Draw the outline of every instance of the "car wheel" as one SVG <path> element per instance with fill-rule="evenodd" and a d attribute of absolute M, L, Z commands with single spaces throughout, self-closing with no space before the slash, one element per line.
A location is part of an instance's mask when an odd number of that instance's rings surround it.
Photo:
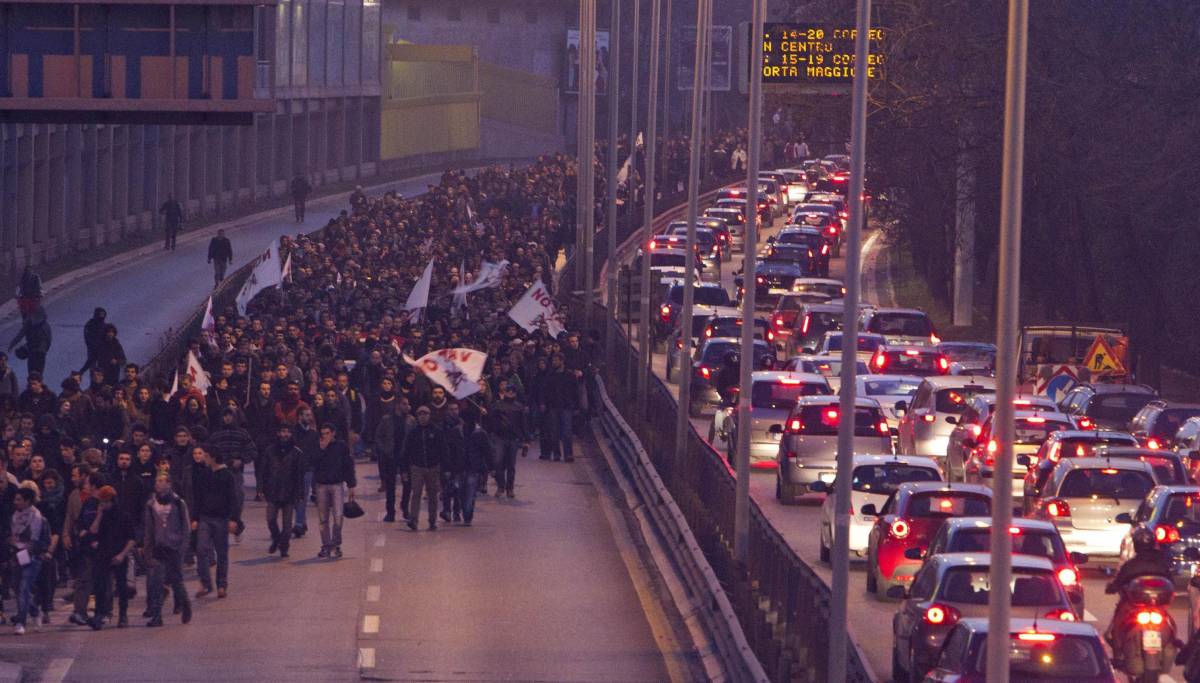
<path fill-rule="evenodd" d="M 716 448 L 716 440 L 715 423 L 710 425 L 708 432 L 708 436 L 707 441 Z"/>
<path fill-rule="evenodd" d="M 675 381 L 672 364 L 668 362 L 666 370 L 667 380 L 670 383 L 674 383 Z"/>
<path fill-rule="evenodd" d="M 831 550 L 825 541 L 825 533 L 819 533 L 819 558 L 821 562 L 829 564 L 831 560 Z"/>
<path fill-rule="evenodd" d="M 873 594 L 877 592 L 877 581 L 875 572 L 876 572 L 873 560 L 868 553 L 868 568 L 866 576 L 866 591 Z"/>
<path fill-rule="evenodd" d="M 782 504 L 787 505 L 795 504 L 797 496 L 794 485 L 782 480 L 782 475 L 778 475 L 777 480 L 780 494 L 779 499 Z"/>
<path fill-rule="evenodd" d="M 892 656 L 892 679 L 893 683 L 909 683 L 909 676 L 907 671 L 903 667 L 900 662 L 899 654 L 893 647 Z"/>
<path fill-rule="evenodd" d="M 775 491 L 775 496 L 776 500 L 782 500 L 782 488 L 780 479 L 777 475 Z"/>

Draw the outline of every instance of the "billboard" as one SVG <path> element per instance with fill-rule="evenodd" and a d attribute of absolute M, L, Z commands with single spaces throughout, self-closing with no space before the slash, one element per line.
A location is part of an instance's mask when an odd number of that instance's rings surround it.
<path fill-rule="evenodd" d="M 855 69 L 855 43 L 856 29 L 852 27 L 812 24 L 768 22 L 764 24 L 763 45 L 762 80 L 763 84 L 850 84 L 853 80 Z M 886 32 L 880 28 L 872 28 L 869 33 L 869 49 L 867 75 L 869 79 L 881 78 L 885 57 L 882 53 Z"/>
<path fill-rule="evenodd" d="M 570 28 L 567 32 L 567 43 L 564 88 L 564 92 L 571 93 L 579 93 L 580 45 L 580 30 Z M 596 90 L 599 95 L 607 92 L 609 56 L 609 33 L 605 31 L 597 31 L 596 38 Z"/>
<path fill-rule="evenodd" d="M 731 90 L 733 30 L 732 26 L 713 25 L 712 30 L 711 57 L 711 67 L 707 87 L 708 91 L 727 91 Z M 675 58 L 676 62 L 676 88 L 681 91 L 691 91 L 694 83 L 694 73 L 696 38 L 695 25 L 682 27 Z"/>

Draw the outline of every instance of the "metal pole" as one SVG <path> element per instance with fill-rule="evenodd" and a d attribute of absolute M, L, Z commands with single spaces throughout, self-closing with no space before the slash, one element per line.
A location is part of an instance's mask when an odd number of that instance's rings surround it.
<path fill-rule="evenodd" d="M 606 355 L 612 353 L 615 346 L 617 327 L 617 264 L 614 258 L 617 241 L 617 201 L 618 137 L 620 54 L 620 29 L 621 13 L 620 0 L 610 0 L 611 10 L 609 49 L 608 118 L 608 133 L 609 143 L 607 189 L 607 211 L 606 215 L 608 280 L 607 285 L 607 314 L 605 318 L 606 336 Z M 612 368 L 611 357 L 607 366 Z"/>
<path fill-rule="evenodd" d="M 579 0 L 579 62 L 577 84 L 577 116 L 576 155 L 577 159 L 576 178 L 576 194 L 574 268 L 574 276 L 571 285 L 576 291 L 583 287 L 582 262 L 582 251 L 584 244 L 584 235 L 583 230 L 585 137 L 586 132 L 584 83 L 586 79 L 586 53 L 588 28 L 587 23 L 587 9 L 588 0 Z"/>
<path fill-rule="evenodd" d="M 749 514 L 749 460 L 751 428 L 752 364 L 755 326 L 749 323 L 754 319 L 756 303 L 756 260 L 758 224 L 758 175 L 760 164 L 761 141 L 762 77 L 762 38 L 765 9 L 765 0 L 752 0 L 752 52 L 749 101 L 747 184 L 747 211 L 743 253 L 743 281 L 744 285 L 740 376 L 739 380 L 738 424 L 742 426 L 737 430 L 736 461 L 735 522 L 734 526 L 735 560 L 744 566 L 748 556 Z"/>
<path fill-rule="evenodd" d="M 856 394 L 858 317 L 861 277 L 860 251 L 863 226 L 863 204 L 866 128 L 866 118 L 871 0 L 858 0 L 857 11 L 851 142 L 851 174 L 849 194 L 849 221 L 844 282 L 846 287 L 844 310 L 839 422 L 832 560 L 832 577 L 830 617 L 829 682 L 842 683 L 846 680 L 848 647 L 847 617 L 849 585 L 849 525 L 851 514 L 851 471 L 856 423 Z"/>
<path fill-rule="evenodd" d="M 706 25 L 706 49 L 704 69 L 705 73 L 704 77 L 706 86 L 702 96 L 700 148 L 701 172 L 700 176 L 702 180 L 714 174 L 711 156 L 708 152 L 711 147 L 711 120 L 712 92 L 708 85 L 710 85 L 712 70 L 712 19 L 713 9 L 710 1 L 705 21 Z"/>
<path fill-rule="evenodd" d="M 1010 0 L 1009 11 L 999 254 L 1000 252 L 997 329 L 996 406 L 993 421 L 995 434 L 1000 447 L 996 458 L 993 482 L 993 517 L 991 539 L 991 551 L 987 680 L 997 683 L 1006 683 L 1009 679 L 1009 627 L 1011 608 L 1011 536 L 1005 533 L 1012 521 L 1012 479 L 1014 419 L 1018 348 L 1017 344 L 1020 285 L 1020 256 L 1028 5 L 1028 0 Z"/>
<path fill-rule="evenodd" d="M 595 182 L 594 171 L 596 88 L 596 0 L 585 0 L 588 28 L 586 35 L 587 43 L 586 79 L 581 82 L 585 109 L 584 188 L 584 210 L 583 275 L 584 304 L 583 325 L 585 330 L 591 328 L 592 316 L 592 305 L 594 298 L 594 275 L 593 271 L 595 224 Z"/>
<path fill-rule="evenodd" d="M 671 92 L 671 85 L 672 71 L 674 62 L 672 53 L 673 19 L 673 0 L 666 0 L 665 22 L 663 60 L 663 110 L 662 139 L 669 144 L 671 133 L 671 119 L 670 112 L 672 100 Z M 671 156 L 664 152 L 661 171 L 663 179 L 668 177 L 667 171 Z M 674 193 L 674 187 L 668 187 L 668 193 Z"/>
<path fill-rule="evenodd" d="M 704 67 L 706 63 L 708 6 L 712 0 L 697 0 L 696 51 L 694 65 L 691 119 L 688 195 L 686 214 L 687 225 L 686 230 L 684 288 L 680 320 L 680 334 L 684 344 L 679 362 L 679 394 L 676 430 L 676 462 L 682 462 L 686 451 L 691 402 L 692 356 L 691 336 L 693 312 L 696 258 L 696 227 L 698 207 L 700 152 L 700 133 L 703 93 L 706 86 Z"/>
<path fill-rule="evenodd" d="M 637 203 L 634 199 L 636 187 L 634 183 L 634 175 L 638 167 L 637 148 L 636 140 L 638 135 L 638 91 L 640 78 L 640 26 L 641 0 L 633 0 L 633 32 L 632 48 L 630 102 L 630 131 L 629 135 L 630 153 L 630 168 L 627 180 L 628 221 L 631 230 L 636 223 Z"/>
<path fill-rule="evenodd" d="M 639 363 L 637 385 L 637 415 L 647 416 L 651 355 L 650 326 L 651 309 L 650 298 L 650 255 L 646 246 L 653 237 L 653 225 L 655 188 L 657 128 L 657 111 L 661 0 L 651 0 L 651 14 L 647 111 L 648 115 L 645 150 L 645 170 L 642 235 L 641 243 L 643 252 L 640 271 L 640 313 L 638 329 L 639 337 Z"/>

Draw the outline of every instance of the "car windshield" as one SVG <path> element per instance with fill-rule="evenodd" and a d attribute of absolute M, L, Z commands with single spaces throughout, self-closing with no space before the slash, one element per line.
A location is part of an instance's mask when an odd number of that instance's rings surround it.
<path fill-rule="evenodd" d="M 823 359 L 819 360 L 806 360 L 801 363 L 801 368 L 803 372 L 810 372 L 820 374 L 826 377 L 835 377 L 840 375 L 841 368 L 842 364 L 840 358 Z M 869 373 L 865 362 L 860 361 L 856 363 L 857 375 L 865 375 Z"/>
<path fill-rule="evenodd" d="M 989 566 L 972 565 L 947 568 L 935 600 L 968 605 L 987 605 L 990 595 Z M 1048 607 L 1062 604 L 1063 597 L 1053 571 L 1014 568 L 1011 584 L 1012 606 L 1017 607 Z"/>
<path fill-rule="evenodd" d="M 839 418 L 839 406 L 835 403 L 804 406 L 799 410 L 800 429 L 799 433 L 803 435 L 816 436 L 836 436 L 838 432 Z M 856 408 L 855 415 L 855 436 L 883 436 L 878 428 L 883 419 L 878 408 L 861 406 Z"/>
<path fill-rule="evenodd" d="M 908 465 L 901 463 L 883 463 L 856 467 L 853 472 L 852 489 L 859 492 L 890 495 L 895 492 L 900 484 L 913 481 L 940 481 L 940 476 L 937 470 L 932 468 Z"/>
<path fill-rule="evenodd" d="M 742 319 L 738 318 L 725 317 L 716 319 L 710 323 L 712 334 L 709 336 L 726 337 L 740 337 L 741 333 Z M 763 338 L 765 332 L 768 326 L 766 321 L 755 319 L 754 321 L 756 338 Z"/>
<path fill-rule="evenodd" d="M 686 256 L 682 254 L 655 253 L 651 255 L 651 267 L 686 267 Z"/>
<path fill-rule="evenodd" d="M 697 228 L 696 233 L 697 243 L 702 247 L 711 247 L 715 240 L 714 233 L 710 230 Z M 686 226 L 673 229 L 672 236 L 681 237 L 686 237 Z"/>
<path fill-rule="evenodd" d="M 825 295 L 831 298 L 841 298 L 844 294 L 844 287 L 838 283 L 804 282 L 794 284 L 793 291 L 800 293 L 815 293 Z M 840 316 L 839 314 L 830 314 Z"/>
<path fill-rule="evenodd" d="M 694 287 L 694 304 L 713 306 L 726 306 L 730 305 L 730 300 L 727 292 L 722 287 L 715 287 L 704 286 L 704 287 Z M 667 299 L 669 303 L 681 304 L 683 300 L 683 286 L 673 286 L 669 292 Z"/>
<path fill-rule="evenodd" d="M 789 410 L 795 406 L 797 399 L 803 396 L 826 395 L 832 393 L 825 383 L 806 382 L 758 381 L 753 384 L 751 401 L 752 407 L 756 408 L 782 410 Z"/>
<path fill-rule="evenodd" d="M 937 348 L 953 362 L 971 363 L 975 364 L 982 363 L 995 363 L 996 349 L 989 345 L 945 344 Z"/>
<path fill-rule="evenodd" d="M 1043 557 L 1056 564 L 1063 562 L 1066 558 L 1065 546 L 1057 533 L 1047 531 L 1023 529 L 1016 527 L 1010 529 L 1013 553 Z M 965 528 L 955 532 L 947 547 L 945 552 L 990 552 L 990 528 Z"/>
<path fill-rule="evenodd" d="M 817 234 L 795 231 L 797 232 L 785 232 L 780 235 L 777 241 L 777 244 L 799 245 L 814 249 L 819 249 L 824 241 L 824 238 Z"/>
<path fill-rule="evenodd" d="M 915 518 L 972 516 L 991 516 L 990 499 L 984 495 L 962 491 L 947 490 L 945 491 L 919 492 L 912 495 L 909 500 L 906 515 Z"/>
<path fill-rule="evenodd" d="M 1149 475 L 1141 471 L 1112 468 L 1089 468 L 1071 471 L 1065 477 L 1059 489 L 1059 496 L 1065 498 L 1084 498 L 1130 500 L 1141 500 L 1155 484 Z"/>
<path fill-rule="evenodd" d="M 842 326 L 842 315 L 830 312 L 811 312 L 805 318 L 806 324 L 803 324 L 801 334 L 807 337 L 818 337 L 826 331 L 835 330 L 840 330 Z"/>
<path fill-rule="evenodd" d="M 918 337 L 927 337 L 933 334 L 933 329 L 928 317 L 922 313 L 907 313 L 883 312 L 872 315 L 867 331 L 884 335 Z"/>
<path fill-rule="evenodd" d="M 872 353 L 881 346 L 881 339 L 878 337 L 860 335 L 858 338 L 857 351 Z M 836 351 L 841 350 L 843 335 L 829 335 L 826 347 L 827 351 Z"/>
<path fill-rule="evenodd" d="M 1185 481 L 1185 477 L 1178 467 L 1178 462 L 1172 456 L 1166 455 L 1159 456 L 1146 454 L 1138 458 L 1152 466 L 1157 483 L 1164 485 L 1177 485 L 1190 484 L 1191 482 Z"/>
<path fill-rule="evenodd" d="M 805 303 L 800 296 L 785 296 L 780 299 L 778 306 L 778 311 L 798 311 Z"/>
<path fill-rule="evenodd" d="M 1182 536 L 1193 536 L 1200 532 L 1200 493 L 1174 493 L 1169 496 L 1163 505 L 1163 511 L 1158 523 L 1176 527 Z"/>
<path fill-rule="evenodd" d="M 920 382 L 915 380 L 894 378 L 883 378 L 864 380 L 865 395 L 870 396 L 889 396 L 912 395 L 918 389 Z"/>
<path fill-rule="evenodd" d="M 802 262 L 807 260 L 809 256 L 809 249 L 807 246 L 794 244 L 778 244 L 771 247 L 767 257 L 768 260 L 790 262 Z"/>
<path fill-rule="evenodd" d="M 1169 440 L 1173 438 L 1183 424 L 1188 418 L 1200 415 L 1200 408 L 1165 408 L 1156 418 L 1150 431 L 1150 435 L 1162 440 Z"/>
<path fill-rule="evenodd" d="M 1050 433 L 1056 431 L 1073 429 L 1073 424 L 1037 416 L 1029 417 L 1018 417 L 1015 421 L 1014 443 L 1020 445 L 1039 445 L 1044 442 Z"/>
<path fill-rule="evenodd" d="M 1111 424 L 1124 426 L 1144 407 L 1156 398 L 1152 393 L 1114 393 L 1112 394 L 1099 394 L 1092 398 L 1085 412 L 1091 418 Z"/>
<path fill-rule="evenodd" d="M 971 398 L 977 395 L 994 393 L 993 389 L 975 385 L 969 385 L 950 389 L 943 389 L 936 392 L 935 397 L 935 412 L 946 413 L 955 415 L 963 413 Z"/>
<path fill-rule="evenodd" d="M 1099 677 L 1107 671 L 1106 656 L 1095 637 L 1054 635 L 1053 640 L 1043 639 L 1050 634 L 1028 634 L 1041 639 L 1037 640 L 1021 640 L 1019 634 L 1012 636 L 1008 666 L 1013 681 L 1035 681 L 1042 680 L 1067 681 Z M 981 639 L 978 655 L 972 659 L 976 670 L 981 672 L 986 670 L 986 639 Z"/>
<path fill-rule="evenodd" d="M 937 354 L 924 352 L 913 349 L 908 349 L 901 351 L 891 351 L 877 357 L 873 367 L 877 372 L 888 373 L 908 374 L 924 376 L 938 374 L 939 370 Z"/>
<path fill-rule="evenodd" d="M 793 223 L 816 227 L 821 227 L 831 222 L 831 213 L 806 212 L 802 214 L 797 214 L 793 219 Z"/>

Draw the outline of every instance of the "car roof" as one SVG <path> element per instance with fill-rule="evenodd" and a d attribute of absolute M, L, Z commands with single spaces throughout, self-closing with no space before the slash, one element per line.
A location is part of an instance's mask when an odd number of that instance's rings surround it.
<path fill-rule="evenodd" d="M 1057 466 L 1072 469 L 1117 469 L 1135 471 L 1141 471 L 1153 475 L 1152 467 L 1147 463 L 1138 459 L 1122 458 L 1084 457 L 1086 458 L 1065 458 L 1060 460 Z"/>
<path fill-rule="evenodd" d="M 727 343 L 740 345 L 741 341 L 741 337 L 712 337 L 705 340 L 705 345 L 716 343 Z M 764 340 L 755 338 L 754 342 L 756 347 L 761 346 L 768 346 Z"/>
<path fill-rule="evenodd" d="M 1161 449 L 1152 449 L 1135 446 L 1102 446 L 1096 449 L 1096 457 L 1104 457 L 1108 456 L 1117 457 L 1132 457 L 1147 456 L 1177 458 L 1181 459 L 1183 456 L 1179 453 L 1173 451 Z"/>
<path fill-rule="evenodd" d="M 677 255 L 686 257 L 687 251 L 683 249 L 671 247 L 663 247 L 650 250 L 653 255 Z"/>
<path fill-rule="evenodd" d="M 973 484 L 942 482 L 904 482 L 897 487 L 897 493 L 904 491 L 914 493 L 931 491 L 952 492 L 970 492 L 984 495 L 990 499 L 992 495 L 992 490 L 984 485 Z"/>
<path fill-rule="evenodd" d="M 907 353 L 911 351 L 923 354 L 938 354 L 937 349 L 929 346 L 925 346 L 908 344 L 886 344 L 878 350 L 884 352 L 902 352 Z M 910 353 L 907 355 L 914 355 Z"/>
<path fill-rule="evenodd" d="M 990 377 L 965 374 L 963 375 L 952 375 L 925 377 L 924 381 L 934 390 L 951 389 L 962 388 L 968 386 L 980 386 L 986 388 L 995 388 L 995 379 Z"/>
<path fill-rule="evenodd" d="M 1166 409 L 1193 409 L 1200 410 L 1200 403 L 1175 401 L 1169 401 L 1161 399 L 1155 399 L 1146 405 Z"/>
<path fill-rule="evenodd" d="M 751 378 L 753 383 L 772 381 L 777 382 L 781 380 L 798 380 L 803 383 L 808 383 L 827 384 L 826 378 L 822 375 L 815 373 L 809 373 L 790 371 L 756 371 L 752 373 Z"/>
<path fill-rule="evenodd" d="M 897 463 L 907 465 L 925 467 L 941 471 L 938 463 L 931 458 L 922 456 L 895 454 L 856 454 L 852 457 L 851 468 L 876 464 Z"/>
<path fill-rule="evenodd" d="M 1176 494 L 1179 493 L 1200 493 L 1200 485 L 1191 485 L 1177 484 L 1175 485 L 1156 485 L 1151 491 L 1150 495 Z"/>
<path fill-rule="evenodd" d="M 826 395 L 824 396 L 809 396 L 801 397 L 798 402 L 798 406 L 802 407 L 814 405 L 826 405 L 839 402 L 841 398 L 837 395 Z M 855 407 L 870 407 L 879 408 L 879 403 L 874 399 L 863 397 L 856 397 Z"/>
<path fill-rule="evenodd" d="M 821 235 L 821 231 L 818 228 L 793 224 L 784 226 L 777 235 L 777 238 L 788 233 L 800 233 L 817 236 Z"/>
<path fill-rule="evenodd" d="M 890 307 L 878 307 L 874 309 L 874 314 L 914 314 L 928 316 L 928 313 L 922 310 L 914 308 Z"/>
<path fill-rule="evenodd" d="M 944 524 L 949 531 L 956 531 L 965 528 L 992 528 L 992 521 L 991 517 L 959 517 L 947 519 Z M 1011 518 L 1010 526 L 1022 529 L 1047 531 L 1058 533 L 1055 524 L 1049 521 L 1018 517 Z"/>
<path fill-rule="evenodd" d="M 804 310 L 807 312 L 823 312 L 836 313 L 844 310 L 844 306 L 835 304 L 823 303 L 810 303 L 805 305 Z"/>
<path fill-rule="evenodd" d="M 806 277 L 796 282 L 799 284 L 827 284 L 841 286 L 845 286 L 843 281 L 839 279 L 833 278 Z"/>
<path fill-rule="evenodd" d="M 857 375 L 855 380 L 864 382 L 869 381 L 906 381 L 920 383 L 924 378 L 923 376 L 898 374 L 887 374 L 885 375 L 875 374 L 869 375 Z"/>
<path fill-rule="evenodd" d="M 1090 390 L 1097 394 L 1117 394 L 1121 393 L 1158 395 L 1153 388 L 1146 385 L 1138 384 L 1125 384 L 1105 382 L 1096 382 L 1092 383 L 1081 383 L 1071 389 L 1081 388 Z"/>
<path fill-rule="evenodd" d="M 857 336 L 860 338 L 874 338 L 883 339 L 885 336 L 877 333 L 864 332 L 860 331 Z M 828 330 L 823 333 L 823 336 L 833 337 L 836 336 L 841 336 L 844 334 L 844 330 Z"/>
<path fill-rule="evenodd" d="M 930 562 L 944 568 L 964 566 L 991 566 L 991 553 L 977 552 L 952 552 L 950 553 L 940 553 L 929 558 Z M 1018 554 L 1011 555 L 1012 568 L 1037 569 L 1052 571 L 1054 567 L 1046 557 Z"/>
<path fill-rule="evenodd" d="M 1009 620 L 1010 633 L 1015 634 L 1023 632 L 1035 632 L 1050 633 L 1067 636 L 1079 636 L 1099 638 L 1099 633 L 1090 623 L 1081 621 L 1062 621 L 1055 619 L 1040 619 L 1018 618 L 1014 617 Z M 962 618 L 958 623 L 959 627 L 967 629 L 974 635 L 983 635 L 988 633 L 988 618 L 984 617 Z"/>
<path fill-rule="evenodd" d="M 1059 430 L 1051 433 L 1047 438 L 1053 438 L 1057 440 L 1072 438 L 1081 438 L 1112 439 L 1125 437 L 1129 439 L 1134 439 L 1129 433 L 1117 430 L 1084 430 L 1074 429 L 1072 430 Z"/>
<path fill-rule="evenodd" d="M 764 270 L 792 271 L 802 273 L 806 271 L 794 262 L 790 261 L 757 260 L 756 271 L 760 272 Z"/>

